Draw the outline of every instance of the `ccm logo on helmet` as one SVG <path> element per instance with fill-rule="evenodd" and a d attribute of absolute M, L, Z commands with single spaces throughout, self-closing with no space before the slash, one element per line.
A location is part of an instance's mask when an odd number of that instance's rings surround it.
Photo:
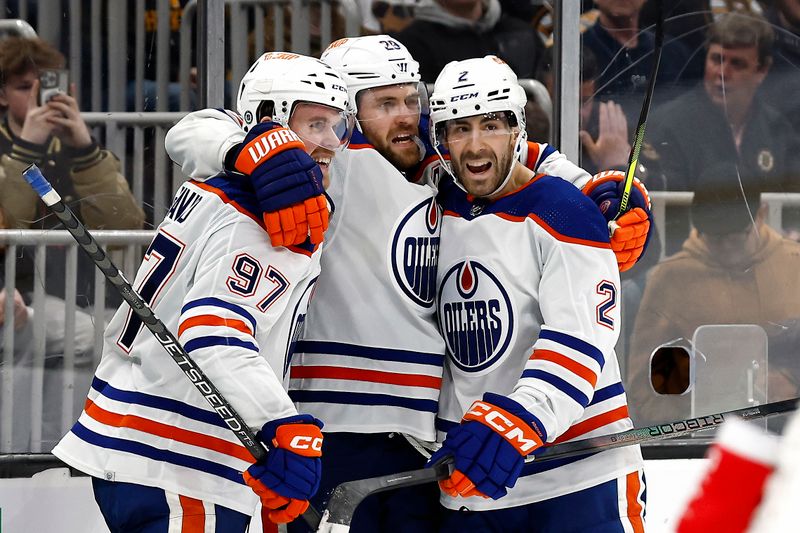
<path fill-rule="evenodd" d="M 526 453 L 535 449 L 542 445 L 541 439 L 537 436 L 532 428 L 528 427 L 527 430 L 519 426 L 525 422 L 514 423 L 506 413 L 496 407 L 481 401 L 475 401 L 465 415 L 463 420 L 476 420 L 488 426 L 493 429 L 501 435 L 522 453 Z"/>
<path fill-rule="evenodd" d="M 450 99 L 451 102 L 461 101 L 466 100 L 477 97 L 478 93 L 476 92 L 474 93 L 466 93 L 461 95 L 453 96 Z"/>
<path fill-rule="evenodd" d="M 321 452 L 323 439 L 320 437 L 314 437 L 298 435 L 291 439 L 290 444 L 289 443 L 290 448 L 297 450 L 312 450 Z"/>

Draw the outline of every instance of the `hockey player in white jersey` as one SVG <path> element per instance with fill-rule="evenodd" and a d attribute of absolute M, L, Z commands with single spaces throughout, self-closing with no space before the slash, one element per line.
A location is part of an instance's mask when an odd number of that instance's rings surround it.
<path fill-rule="evenodd" d="M 421 105 L 418 65 L 401 44 L 385 35 L 342 40 L 332 44 L 322 57 L 344 77 L 359 120 L 350 146 L 331 163 L 332 184 L 328 191 L 336 208 L 326 235 L 322 269 L 291 367 L 291 393 L 299 408 L 326 421 L 323 478 L 315 504 L 322 508 L 331 490 L 341 482 L 423 467 L 425 460 L 400 434 L 407 434 L 423 441 L 435 441 L 435 421 L 445 346 L 433 317 L 436 263 L 441 215 L 430 187 L 408 181 L 404 174 L 418 167 L 425 152 L 418 133 Z M 167 136 L 168 154 L 191 176 L 199 180 L 231 165 L 244 144 L 252 142 L 263 133 L 253 128 L 245 136 L 226 112 L 206 110 L 187 115 Z M 396 491 L 367 500 L 356 512 L 351 529 L 355 531 L 435 531 L 438 512 L 438 488 L 434 485 Z M 292 530 L 304 529 L 299 521 L 289 525 Z M 251 173 L 254 183 L 261 177 Z"/>
<path fill-rule="evenodd" d="M 441 482 L 444 511 L 441 532 L 608 531 L 643 531 L 644 495 L 641 450 L 634 446 L 557 461 L 525 464 L 524 458 L 545 445 L 620 431 L 632 428 L 614 349 L 619 331 L 619 274 L 605 221 L 592 201 L 563 180 L 534 172 L 518 162 L 516 154 L 525 138 L 524 94 L 509 66 L 494 56 L 449 63 L 437 79 L 431 101 L 431 126 L 433 147 L 449 151 L 450 159 L 443 162 L 454 180 L 442 179 L 439 198 L 444 210 L 439 261 L 437 311 L 448 351 L 438 413 L 448 430 L 441 449 L 431 457 L 432 463 L 450 456 L 456 467 L 451 477 Z"/>
<path fill-rule="evenodd" d="M 325 464 L 318 503 L 323 505 L 328 491 L 344 481 L 421 467 L 425 461 L 398 433 L 433 442 L 444 347 L 433 313 L 441 211 L 432 199 L 436 191 L 420 183 L 434 153 L 419 127 L 421 111 L 418 66 L 403 45 L 385 34 L 335 41 L 321 57 L 344 77 L 359 121 L 348 150 L 334 161 L 330 171 L 335 175 L 329 192 L 337 208 L 326 236 L 326 252 L 322 260 L 323 267 L 292 369 L 291 393 L 300 408 L 326 420 Z M 167 148 L 172 159 L 194 178 L 201 179 L 231 165 L 245 136 L 225 112 L 207 109 L 189 115 L 168 133 Z M 356 512 L 352 525 L 353 531 L 434 530 L 438 493 L 434 487 L 416 487 L 369 498 Z M 545 144 L 529 147 L 527 160 L 582 185 L 591 177 Z M 261 133 L 252 129 L 244 142 L 250 142 Z"/>
<path fill-rule="evenodd" d="M 134 285 L 213 383 L 269 449 L 265 459 L 257 463 L 155 339 L 125 305 L 118 310 L 105 332 L 103 355 L 80 418 L 53 451 L 63 461 L 92 476 L 95 498 L 111 531 L 189 531 L 244 532 L 260 498 L 265 518 L 277 523 L 291 521 L 304 511 L 320 483 L 322 423 L 310 414 L 300 414 L 286 392 L 288 363 L 319 268 L 321 247 L 308 241 L 293 247 L 271 246 L 249 177 L 225 172 L 204 182 L 188 181 L 180 188 L 139 269 Z M 260 57 L 241 82 L 239 110 L 253 122 L 272 119 L 270 134 L 242 149 L 237 167 L 259 164 L 266 174 L 314 176 L 321 190 L 328 178 L 309 154 L 330 159 L 347 142 L 352 120 L 343 81 L 334 71 L 316 59 L 289 53 L 271 53 Z"/>

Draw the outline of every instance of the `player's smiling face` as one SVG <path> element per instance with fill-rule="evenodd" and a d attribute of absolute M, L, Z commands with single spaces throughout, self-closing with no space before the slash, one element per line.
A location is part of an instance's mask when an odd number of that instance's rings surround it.
<path fill-rule="evenodd" d="M 414 138 L 419 136 L 420 102 L 420 94 L 416 84 L 397 85 L 367 89 L 358 93 L 358 120 L 362 131 L 367 139 L 379 153 L 401 171 L 409 170 L 420 161 L 420 150 Z"/>
<path fill-rule="evenodd" d="M 311 103 L 299 103 L 295 107 L 289 120 L 289 126 L 304 142 L 306 152 L 318 163 L 323 175 L 323 185 L 327 188 L 329 181 L 329 168 L 336 151 L 341 144 L 341 140 L 345 134 L 348 126 L 342 112 L 336 109 L 323 105 Z"/>
<path fill-rule="evenodd" d="M 517 132 L 516 128 L 511 128 L 504 113 L 491 113 L 450 120 L 444 125 L 445 145 L 449 152 L 452 168 L 457 178 L 467 191 L 474 196 L 485 196 L 493 194 L 507 176 L 513 162 L 514 143 Z"/>

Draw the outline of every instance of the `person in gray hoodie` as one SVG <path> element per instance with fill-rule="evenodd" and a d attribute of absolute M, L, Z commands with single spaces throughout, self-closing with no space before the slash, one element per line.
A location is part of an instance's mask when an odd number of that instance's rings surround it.
<path fill-rule="evenodd" d="M 417 8 L 414 21 L 405 29 L 395 35 L 420 62 L 420 73 L 423 81 L 433 82 L 444 66 L 451 61 L 491 55 L 496 55 L 507 62 L 519 78 L 533 78 L 536 72 L 544 50 L 544 45 L 535 29 L 518 18 L 502 13 L 499 0 L 428 0 Z"/>

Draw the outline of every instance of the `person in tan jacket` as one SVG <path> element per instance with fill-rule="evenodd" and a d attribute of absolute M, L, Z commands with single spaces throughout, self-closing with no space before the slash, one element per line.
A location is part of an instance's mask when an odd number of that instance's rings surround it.
<path fill-rule="evenodd" d="M 48 211 L 37 195 L 22 177 L 22 170 L 35 162 L 65 201 L 89 229 L 143 229 L 145 215 L 120 170 L 119 160 L 95 141 L 82 117 L 72 87 L 71 94 L 60 93 L 43 103 L 39 102 L 40 74 L 44 69 L 64 68 L 64 57 L 55 49 L 40 39 L 10 37 L 0 41 L 0 200 L 0 208 L 5 211 L 7 227 L 11 229 L 47 229 L 60 227 L 58 219 Z M 19 246 L 16 250 L 15 280 L 17 292 L 22 298 L 18 306 L 30 306 L 35 285 L 44 283 L 46 295 L 44 316 L 35 316 L 18 336 L 32 329 L 32 321 L 45 322 L 45 368 L 34 368 L 31 340 L 14 353 L 15 390 L 24 396 L 15 398 L 14 409 L 27 419 L 28 426 L 16 426 L 11 451 L 30 451 L 34 441 L 30 428 L 31 417 L 24 415 L 29 405 L 32 372 L 44 370 L 41 431 L 42 448 L 47 451 L 61 437 L 62 363 L 69 346 L 74 357 L 73 380 L 75 390 L 84 391 L 93 372 L 94 322 L 104 319 L 105 309 L 87 309 L 95 304 L 94 293 L 95 265 L 79 252 L 76 285 L 76 303 L 79 307 L 68 318 L 65 299 L 66 251 L 63 247 L 47 246 L 44 274 L 36 270 L 33 247 Z M 120 300 L 114 291 L 106 291 L 105 307 L 116 307 Z M 75 326 L 67 339 L 70 323 Z"/>
<path fill-rule="evenodd" d="M 61 93 L 41 105 L 39 101 L 39 75 L 41 70 L 64 68 L 64 58 L 58 51 L 40 39 L 9 37 L 0 42 L 0 107 L 4 112 L 0 133 L 0 163 L 4 176 L 0 176 L 0 201 L 8 214 L 11 228 L 49 228 L 57 224 L 57 219 L 47 214 L 37 195 L 22 178 L 21 173 L 30 163 L 36 163 L 65 200 L 90 229 L 142 229 L 144 214 L 121 173 L 118 159 L 110 152 L 102 148 L 91 136 L 73 95 Z"/>
<path fill-rule="evenodd" d="M 768 384 L 770 398 L 780 400 L 797 396 L 800 379 L 800 354 L 796 351 L 800 338 L 800 300 L 796 291 L 800 284 L 800 243 L 784 238 L 765 223 L 766 206 L 759 206 L 759 193 L 747 194 L 746 202 L 736 184 L 729 189 L 710 187 L 696 191 L 691 210 L 693 228 L 681 251 L 655 266 L 649 276 L 635 322 L 630 350 L 626 386 L 637 426 L 684 418 L 689 408 L 689 396 L 658 396 L 650 386 L 650 354 L 661 345 L 691 341 L 697 327 L 707 324 L 757 324 L 767 332 L 769 365 Z M 680 393 L 688 372 L 686 361 L 679 361 L 669 374 L 656 374 L 654 383 L 661 383 L 667 392 Z M 735 167 L 730 166 L 727 174 L 735 177 Z M 731 405 L 732 410 L 744 405 Z"/>

